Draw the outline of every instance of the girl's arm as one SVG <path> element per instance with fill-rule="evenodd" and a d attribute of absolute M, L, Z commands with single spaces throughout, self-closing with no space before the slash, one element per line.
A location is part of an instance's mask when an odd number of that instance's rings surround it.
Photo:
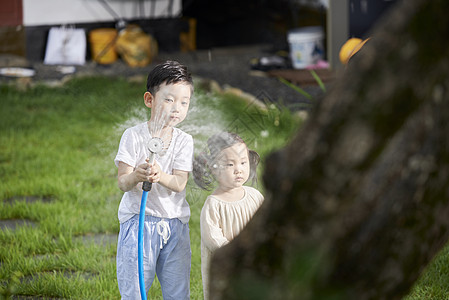
<path fill-rule="evenodd" d="M 230 241 L 225 237 L 222 229 L 219 225 L 219 217 L 218 212 L 211 206 L 209 201 L 206 202 L 202 210 L 200 218 L 201 236 L 202 243 L 209 249 L 213 251 L 223 246 Z"/>

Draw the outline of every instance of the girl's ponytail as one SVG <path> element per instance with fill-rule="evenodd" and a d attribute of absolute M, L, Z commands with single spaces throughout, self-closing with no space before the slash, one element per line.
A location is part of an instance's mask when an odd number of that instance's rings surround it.
<path fill-rule="evenodd" d="M 193 165 L 193 171 L 192 171 L 194 182 L 201 188 L 205 190 L 209 191 L 213 189 L 214 179 L 209 164 L 211 160 L 209 156 L 205 152 L 201 152 L 199 155 L 194 158 Z"/>

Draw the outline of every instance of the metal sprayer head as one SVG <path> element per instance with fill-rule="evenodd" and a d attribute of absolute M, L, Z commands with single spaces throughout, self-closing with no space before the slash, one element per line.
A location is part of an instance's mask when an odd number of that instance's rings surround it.
<path fill-rule="evenodd" d="M 155 154 L 156 154 L 162 151 L 163 147 L 163 140 L 157 137 L 154 137 L 149 140 L 147 146 L 149 153 L 149 161 L 152 165 L 154 162 Z M 151 182 L 145 181 L 147 182 L 143 182 L 142 189 L 147 192 L 151 190 L 152 186 Z"/>
<path fill-rule="evenodd" d="M 147 145 L 147 146 L 149 153 L 150 162 L 152 163 L 154 159 L 154 154 L 156 154 L 162 151 L 163 147 L 163 140 L 157 137 L 154 137 L 150 139 Z"/>

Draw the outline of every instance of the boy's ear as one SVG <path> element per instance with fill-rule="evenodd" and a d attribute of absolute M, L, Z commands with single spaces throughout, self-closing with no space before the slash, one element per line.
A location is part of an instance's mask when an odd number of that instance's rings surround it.
<path fill-rule="evenodd" d="M 144 100 L 145 106 L 148 106 L 146 107 L 151 108 L 153 103 L 154 99 L 153 95 L 149 92 L 147 92 L 149 91 L 145 92 L 144 96 Z"/>

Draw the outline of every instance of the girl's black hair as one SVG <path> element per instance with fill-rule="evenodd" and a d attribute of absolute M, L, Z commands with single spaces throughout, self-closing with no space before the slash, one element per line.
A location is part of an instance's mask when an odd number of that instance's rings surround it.
<path fill-rule="evenodd" d="M 212 190 L 215 180 L 212 170 L 216 167 L 216 158 L 221 152 L 223 150 L 236 144 L 241 143 L 246 144 L 242 138 L 235 133 L 225 132 L 221 132 L 210 137 L 207 142 L 208 146 L 208 151 L 205 151 L 196 156 L 193 162 L 193 178 L 196 184 L 201 188 L 208 191 Z M 248 149 L 248 154 L 250 166 L 250 172 L 248 180 L 257 181 L 256 169 L 260 161 L 260 156 L 256 151 Z"/>
<path fill-rule="evenodd" d="M 154 95 L 156 94 L 159 89 L 160 85 L 164 83 L 167 84 L 172 84 L 180 82 L 184 82 L 190 84 L 193 94 L 193 80 L 191 75 L 185 66 L 176 61 L 170 61 L 170 60 L 158 65 L 148 74 L 147 83 L 147 91 Z"/>

